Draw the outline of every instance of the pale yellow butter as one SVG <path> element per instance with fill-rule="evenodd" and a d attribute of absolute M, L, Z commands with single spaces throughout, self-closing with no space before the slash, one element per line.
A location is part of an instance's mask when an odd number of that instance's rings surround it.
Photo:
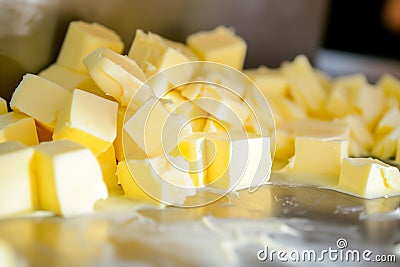
<path fill-rule="evenodd" d="M 93 79 L 104 93 L 113 97 L 123 106 L 127 106 L 133 97 L 140 89 L 142 92 L 148 88 L 142 88 L 147 78 L 135 61 L 126 56 L 121 55 L 107 48 L 102 47 L 89 54 L 83 61 Z M 146 99 L 152 95 L 150 91 L 146 98 L 135 104 L 142 105 Z M 137 97 L 134 101 L 138 101 Z"/>
<path fill-rule="evenodd" d="M 303 183 L 302 177 L 304 177 L 311 179 L 304 182 L 319 185 L 336 185 L 338 181 L 341 169 L 342 161 L 344 158 L 348 157 L 348 141 L 346 140 L 328 139 L 302 136 L 295 137 L 295 143 L 294 156 L 289 160 L 289 164 L 285 167 L 284 171 L 295 174 L 293 179 L 297 179 L 297 175 L 299 181 Z"/>
<path fill-rule="evenodd" d="M 96 158 L 88 148 L 69 140 L 60 140 L 56 141 L 46 142 L 41 143 L 35 147 L 35 162 L 37 170 L 39 200 L 39 204 L 42 209 L 54 212 L 59 215 L 68 216 L 72 216 L 91 212 L 97 200 L 107 198 L 108 195 L 106 186 L 103 181 L 102 172 L 101 168 Z"/>
<path fill-rule="evenodd" d="M 179 141 L 179 133 L 184 127 L 184 121 L 183 117 L 173 113 L 170 113 L 161 101 L 155 98 L 150 98 L 130 119 L 126 121 L 124 128 L 126 132 L 140 148 L 142 150 L 150 157 L 160 156 L 166 153 L 167 154 L 173 150 L 177 145 Z"/>
<path fill-rule="evenodd" d="M 97 86 L 88 74 L 75 71 L 66 67 L 54 63 L 42 71 L 37 75 L 58 84 L 67 90 L 72 92 L 75 89 L 80 89 L 97 95 L 102 97 L 107 98 L 106 94 L 97 87 Z"/>
<path fill-rule="evenodd" d="M 0 115 L 8 112 L 7 101 L 1 97 L 0 98 Z"/>
<path fill-rule="evenodd" d="M 207 183 L 215 187 L 225 189 L 240 190 L 258 186 L 269 180 L 272 163 L 270 148 L 270 141 L 269 137 L 263 137 L 252 134 L 246 134 L 243 132 L 230 132 L 229 135 L 226 133 L 212 133 L 205 136 L 209 141 L 205 143 L 205 155 L 207 170 Z"/>
<path fill-rule="evenodd" d="M 91 52 L 101 47 L 107 47 L 120 54 L 123 51 L 124 45 L 117 33 L 97 23 L 89 23 L 82 21 L 74 21 L 70 23 L 57 59 L 57 64 L 70 68 L 76 71 L 86 73 L 87 71 L 83 63 L 83 59 Z"/>
<path fill-rule="evenodd" d="M 186 197 L 191 196 L 195 194 L 194 185 L 192 179 L 188 173 L 175 168 L 163 157 L 148 158 L 150 159 L 122 161 L 118 163 L 117 172 L 118 178 L 126 196 L 132 199 L 143 202 L 151 203 L 162 206 L 169 205 L 180 205 L 184 204 Z"/>
<path fill-rule="evenodd" d="M 32 211 L 33 209 L 37 207 L 37 192 L 35 172 L 32 158 L 33 160 L 34 151 L 32 147 L 29 147 L 18 142 L 13 141 L 0 143 L 0 216 Z"/>
<path fill-rule="evenodd" d="M 111 145 L 106 151 L 102 153 L 97 156 L 97 159 L 100 165 L 102 172 L 103 180 L 109 191 L 111 191 L 119 188 L 118 184 L 118 180 L 116 175 L 117 167 L 117 162 L 115 154 L 115 150 L 113 145 Z"/>
<path fill-rule="evenodd" d="M 386 164 L 378 160 L 370 158 L 345 158 L 343 161 L 340 177 L 337 189 L 343 192 L 364 198 L 376 198 L 396 195 L 400 195 L 400 174 L 397 168 Z"/>
<path fill-rule="evenodd" d="M 54 131 L 53 138 L 54 140 L 65 139 L 69 139 L 90 148 L 96 156 L 107 150 L 113 143 L 116 137 L 117 117 L 118 105 L 117 103 L 78 89 L 75 89 L 71 97 L 63 105 L 59 112 L 57 123 Z"/>
<path fill-rule="evenodd" d="M 326 93 L 307 58 L 303 55 L 300 55 L 295 58 L 293 62 L 283 65 L 282 70 L 283 74 L 288 80 L 290 84 L 290 92 L 293 97 L 295 101 L 302 105 L 307 111 L 313 114 L 320 112 L 326 100 Z"/>
<path fill-rule="evenodd" d="M 241 37 L 235 34 L 233 30 L 220 25 L 219 27 L 209 31 L 202 31 L 189 35 L 186 41 L 188 45 L 201 60 L 212 61 L 228 65 L 239 70 L 243 68 L 245 58 L 247 49 L 247 44 Z"/>
<path fill-rule="evenodd" d="M 161 71 L 173 66 L 189 62 L 189 59 L 184 54 L 182 49 L 172 42 L 156 34 L 150 32 L 146 33 L 142 30 L 138 29 L 135 34 L 135 37 L 129 51 L 128 56 L 137 62 L 148 78 Z M 180 69 L 176 72 L 172 71 L 168 71 L 168 77 L 163 77 L 167 79 L 162 83 L 166 83 L 170 82 L 177 85 L 188 80 L 192 73 L 192 69 L 189 67 Z M 161 91 L 165 92 L 165 88 Z M 163 87 L 168 86 L 164 84 Z"/>
<path fill-rule="evenodd" d="M 38 122 L 51 131 L 54 130 L 58 112 L 62 104 L 67 100 L 71 93 L 59 85 L 39 76 L 31 74 L 26 74 L 14 92 L 10 103 L 11 109 L 24 113 L 34 118 Z"/>
<path fill-rule="evenodd" d="M 0 142 L 11 141 L 18 141 L 24 144 L 29 146 L 38 144 L 38 137 L 34 119 L 24 114 L 17 112 L 10 112 L 0 115 Z"/>

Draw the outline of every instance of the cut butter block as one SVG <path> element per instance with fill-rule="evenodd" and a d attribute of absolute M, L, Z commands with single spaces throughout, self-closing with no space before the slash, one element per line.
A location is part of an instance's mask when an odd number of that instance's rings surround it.
<path fill-rule="evenodd" d="M 41 71 L 38 75 L 61 86 L 65 89 L 71 92 L 75 89 L 80 89 L 97 95 L 103 97 L 107 98 L 104 92 L 100 90 L 88 74 L 78 72 L 63 66 L 54 63 L 45 69 Z"/>
<path fill-rule="evenodd" d="M 129 109 L 125 107 L 118 107 L 117 120 L 117 133 L 116 137 L 114 141 L 114 147 L 117 160 L 120 161 L 128 159 L 141 159 L 148 158 L 146 154 L 136 143 L 128 134 L 124 128 L 124 122 L 130 119 L 134 113 Z"/>
<path fill-rule="evenodd" d="M 117 103 L 78 89 L 75 89 L 72 95 L 64 104 L 60 109 L 56 126 L 53 135 L 53 140 L 68 139 L 77 142 L 91 149 L 96 156 L 107 150 L 113 143 L 116 136 L 117 118 L 118 105 Z"/>
<path fill-rule="evenodd" d="M 398 195 L 400 194 L 400 174 L 397 168 L 386 164 L 378 160 L 370 158 L 345 158 L 343 161 L 339 182 L 337 189 L 340 191 L 360 197 L 369 199 L 389 196 Z"/>
<path fill-rule="evenodd" d="M 97 156 L 97 159 L 100 165 L 102 172 L 103 180 L 109 190 L 112 190 L 118 188 L 118 180 L 116 174 L 117 168 L 117 164 L 114 147 L 112 144 L 106 151 L 102 153 Z"/>
<path fill-rule="evenodd" d="M 390 109 L 386 111 L 380 119 L 377 125 L 374 130 L 375 134 L 379 136 L 380 135 L 384 135 L 391 132 L 391 131 L 400 126 L 400 113 L 399 108 L 397 105 L 393 105 Z"/>
<path fill-rule="evenodd" d="M 258 86 L 264 96 L 272 96 L 287 97 L 289 94 L 289 84 L 288 80 L 284 78 L 281 74 L 267 68 L 263 66 L 259 67 L 260 68 L 249 70 L 245 70 L 244 73 L 249 76 L 252 81 Z"/>
<path fill-rule="evenodd" d="M 24 114 L 17 112 L 10 112 L 0 115 L 0 142 L 11 141 L 18 141 L 24 144 L 29 146 L 38 144 L 38 137 L 34 119 Z"/>
<path fill-rule="evenodd" d="M 307 58 L 303 55 L 298 55 L 292 63 L 285 64 L 282 68 L 283 74 L 288 80 L 290 84 L 290 92 L 293 97 L 295 101 L 302 105 L 306 110 L 312 113 L 316 113 L 321 110 L 326 100 L 326 93 Z"/>
<path fill-rule="evenodd" d="M 229 127 L 228 127 L 223 123 L 220 121 L 214 118 L 209 118 L 207 119 L 206 120 L 202 132 L 211 133 L 223 132 L 227 132 Z"/>
<path fill-rule="evenodd" d="M 356 141 L 361 145 L 367 150 L 368 150 L 373 146 L 374 140 L 373 136 L 366 125 L 361 116 L 357 115 L 349 115 L 345 117 L 341 120 L 341 121 L 345 123 L 349 126 L 350 132 L 350 138 Z"/>
<path fill-rule="evenodd" d="M 167 99 L 171 102 L 166 102 L 165 106 L 169 112 L 172 112 L 177 114 L 181 114 L 184 118 L 191 126 L 193 131 L 202 131 L 208 114 L 207 112 L 195 105 L 189 100 L 185 99 L 178 91 L 172 90 L 163 95 L 163 99 Z"/>
<path fill-rule="evenodd" d="M 39 204 L 42 209 L 54 212 L 59 215 L 68 216 L 72 216 L 87 213 L 93 211 L 94 205 L 97 200 L 107 198 L 108 194 L 107 189 L 103 181 L 101 168 L 96 158 L 90 150 L 83 146 L 69 140 L 56 140 L 58 141 L 45 142 L 41 143 L 35 147 L 35 162 L 37 169 L 39 200 Z"/>
<path fill-rule="evenodd" d="M 400 81 L 392 75 L 390 74 L 383 74 L 379 79 L 376 84 L 378 87 L 382 88 L 382 89 L 386 96 L 390 97 L 391 96 L 395 97 L 396 98 L 398 103 L 400 103 Z"/>
<path fill-rule="evenodd" d="M 126 196 L 132 199 L 143 202 L 151 203 L 162 206 L 169 205 L 180 205 L 184 204 L 186 197 L 191 196 L 195 194 L 194 187 L 192 179 L 188 173 L 175 168 L 163 157 L 158 157 L 154 158 L 137 160 L 122 161 L 118 163 L 117 172 L 118 178 Z"/>
<path fill-rule="evenodd" d="M 209 31 L 202 31 L 189 35 L 186 41 L 188 45 L 201 60 L 212 61 L 228 65 L 239 70 L 243 68 L 245 58 L 247 49 L 247 44 L 241 37 L 235 34 L 233 30 L 220 25 L 219 27 Z"/>
<path fill-rule="evenodd" d="M 33 161 L 34 149 L 18 142 L 13 141 L 0 143 L 0 216 L 23 212 L 30 211 L 37 207 L 36 179 Z"/>
<path fill-rule="evenodd" d="M 14 92 L 10 103 L 11 109 L 24 113 L 34 118 L 38 122 L 51 131 L 54 130 L 58 113 L 61 106 L 71 94 L 71 93 L 59 85 L 44 78 L 31 74 L 26 74 Z"/>
<path fill-rule="evenodd" d="M 195 187 L 202 187 L 207 183 L 206 179 L 207 175 L 207 163 L 205 157 L 205 148 L 207 140 L 206 137 L 207 135 L 204 133 L 194 133 L 194 134 L 184 138 L 180 141 L 176 149 L 177 150 L 170 153 L 175 156 L 181 156 L 188 163 L 189 167 L 188 172 L 192 179 Z"/>
<path fill-rule="evenodd" d="M 93 79 L 104 93 L 111 96 L 120 102 L 122 106 L 127 106 L 135 94 L 140 90 L 144 90 L 147 88 L 142 88 L 146 80 L 146 76 L 134 60 L 103 47 L 92 52 L 87 56 L 85 57 L 83 61 Z M 146 99 L 152 95 L 150 91 L 146 98 L 141 100 L 137 105 L 142 105 Z"/>
<path fill-rule="evenodd" d="M 128 56 L 137 62 L 137 63 L 142 69 L 146 75 L 146 77 L 150 77 L 156 73 L 166 69 L 166 68 L 183 63 L 189 62 L 189 60 L 174 43 L 156 34 L 150 32 L 146 33 L 142 30 L 138 29 L 135 34 L 134 40 L 129 51 Z M 190 77 L 192 73 L 192 69 L 189 67 L 180 69 L 176 74 L 174 71 L 170 71 L 166 83 L 170 82 L 176 84 L 187 81 Z"/>
<path fill-rule="evenodd" d="M 348 140 L 350 136 L 350 131 L 349 127 L 346 123 L 338 121 L 327 121 L 307 118 L 307 119 L 292 121 L 287 122 L 280 125 L 279 130 L 285 131 L 293 136 L 305 136 L 321 138 L 326 138 L 341 139 Z"/>
<path fill-rule="evenodd" d="M 8 109 L 6 100 L 1 97 L 0 98 L 0 115 L 8 112 Z"/>
<path fill-rule="evenodd" d="M 57 64 L 70 68 L 76 71 L 85 73 L 87 71 L 82 61 L 89 53 L 101 47 L 106 47 L 118 53 L 123 52 L 124 45 L 119 36 L 113 31 L 97 23 L 89 23 L 82 21 L 72 21 L 69 25 L 66 35 L 57 58 Z"/>
<path fill-rule="evenodd" d="M 397 128 L 393 130 L 388 134 L 382 137 L 377 138 L 374 140 L 375 142 L 373 146 L 371 151 L 371 155 L 378 158 L 384 159 L 388 159 L 393 157 L 396 155 L 396 151 L 397 141 L 400 137 L 400 127 L 397 127 Z"/>
<path fill-rule="evenodd" d="M 269 137 L 261 137 L 256 135 L 237 132 L 230 132 L 228 136 L 227 133 L 212 133 L 205 136 L 209 141 L 205 143 L 205 158 L 207 161 L 207 183 L 215 187 L 225 189 L 240 190 L 259 186 L 269 179 L 272 163 L 270 151 L 270 141 Z"/>
<path fill-rule="evenodd" d="M 14 250 L 11 246 L 11 245 L 2 240 L 0 240 L 0 266 L 5 267 L 17 267 L 22 265 L 18 262 L 16 254 Z"/>
<path fill-rule="evenodd" d="M 377 87 L 367 85 L 357 89 L 353 93 L 352 100 L 352 104 L 360 111 L 363 118 L 366 123 L 371 129 L 375 126 L 379 119 L 385 109 L 386 103 L 386 97 L 383 92 Z"/>
<path fill-rule="evenodd" d="M 209 85 L 191 84 L 181 88 L 181 95 L 194 102 L 192 103 L 204 110 L 218 119 L 227 123 L 233 127 L 238 127 L 241 129 L 250 115 L 250 109 L 240 97 L 231 92 L 221 88 Z"/>
<path fill-rule="evenodd" d="M 311 179 L 304 182 L 319 185 L 325 184 L 330 185 L 336 185 L 338 181 L 341 169 L 342 159 L 348 157 L 348 141 L 344 140 L 328 139 L 299 136 L 295 138 L 295 155 L 290 159 L 288 164 L 284 171 L 296 174 L 300 181 L 304 177 Z"/>
<path fill-rule="evenodd" d="M 354 106 L 350 104 L 351 100 L 351 89 L 344 87 L 333 87 L 327 98 L 325 105 L 325 111 L 331 116 L 335 118 L 340 118 L 345 116 L 349 114 L 357 114 L 360 112 Z"/>
<path fill-rule="evenodd" d="M 155 98 L 150 98 L 130 119 L 126 121 L 124 128 L 126 132 L 140 148 L 142 150 L 150 157 L 162 156 L 165 153 L 169 153 L 177 146 L 179 137 L 179 132 L 183 129 L 184 123 L 182 116 L 169 112 L 161 101 Z"/>

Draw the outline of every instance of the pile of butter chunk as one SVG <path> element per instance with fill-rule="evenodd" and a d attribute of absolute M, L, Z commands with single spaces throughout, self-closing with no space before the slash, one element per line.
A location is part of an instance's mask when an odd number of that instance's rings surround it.
<path fill-rule="evenodd" d="M 221 26 L 189 35 L 185 43 L 173 42 L 154 33 L 137 30 L 132 44 L 125 55 L 124 45 L 117 33 L 103 25 L 74 20 L 69 26 L 56 61 L 38 74 L 27 73 L 14 92 L 8 110 L 6 101 L 0 99 L 0 217 L 37 210 L 46 210 L 62 216 L 73 216 L 93 211 L 96 202 L 120 190 L 128 198 L 158 205 L 181 205 L 200 188 L 211 186 L 225 191 L 246 189 L 254 186 L 254 177 L 261 176 L 258 186 L 268 181 L 271 168 L 282 175 L 306 184 L 329 186 L 340 191 L 367 198 L 395 195 L 400 193 L 399 170 L 374 158 L 400 161 L 400 81 L 386 74 L 373 86 L 361 73 L 333 79 L 313 68 L 305 56 L 300 55 L 291 62 L 284 62 L 280 68 L 272 69 L 263 66 L 242 72 L 247 48 L 246 42 L 231 29 Z M 206 61 L 218 64 L 200 73 L 198 68 Z M 238 78 L 242 75 L 261 89 L 253 92 L 249 84 Z M 186 83 L 194 77 L 207 83 Z M 270 103 L 267 109 L 262 109 L 265 99 Z"/>

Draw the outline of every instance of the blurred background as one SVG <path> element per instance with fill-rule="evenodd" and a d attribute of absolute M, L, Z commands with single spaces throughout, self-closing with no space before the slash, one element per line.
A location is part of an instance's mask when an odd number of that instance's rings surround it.
<path fill-rule="evenodd" d="M 100 0 L 0 0 L 0 96 L 9 100 L 13 91 L 25 73 L 36 73 L 55 60 L 69 22 L 78 19 L 100 23 L 116 31 L 122 38 L 126 46 L 125 53 L 129 49 L 136 29 L 140 28 L 157 33 L 172 40 L 183 41 L 188 34 L 201 30 L 208 30 L 220 25 L 230 26 L 248 42 L 248 49 L 245 67 L 249 68 L 264 65 L 277 68 L 283 60 L 292 60 L 297 54 L 306 54 L 315 66 L 333 76 L 358 72 L 365 73 L 372 82 L 385 72 L 400 77 L 400 27 L 395 22 L 400 12 L 390 12 L 396 9 L 396 0 L 343 1 L 313 0 L 167 0 L 116 0 L 112 1 Z"/>

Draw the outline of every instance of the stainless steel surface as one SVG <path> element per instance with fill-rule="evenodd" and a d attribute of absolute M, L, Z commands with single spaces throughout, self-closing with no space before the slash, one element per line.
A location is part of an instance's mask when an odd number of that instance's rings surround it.
<path fill-rule="evenodd" d="M 257 259 L 257 252 L 267 246 L 271 249 L 298 250 L 313 249 L 318 252 L 329 247 L 336 248 L 336 242 L 340 237 L 348 241 L 348 249 L 371 250 L 374 255 L 396 255 L 398 263 L 380 263 L 384 266 L 398 266 L 400 251 L 400 197 L 365 200 L 329 190 L 312 187 L 300 187 L 276 185 L 265 185 L 251 195 L 245 190 L 236 195 L 232 194 L 209 206 L 188 209 L 171 207 L 162 210 L 146 207 L 138 207 L 132 202 L 115 198 L 97 203 L 97 212 L 91 215 L 67 219 L 55 217 L 38 217 L 14 219 L 0 221 L 0 237 L 9 241 L 31 266 L 266 266 L 287 266 L 279 260 L 262 262 Z M 351 265 L 364 266 L 376 266 L 376 263 L 331 261 L 325 258 L 324 265 L 335 266 Z M 313 262 L 296 262 L 296 266 L 313 266 Z"/>
<path fill-rule="evenodd" d="M 233 27 L 248 43 L 247 66 L 256 66 L 263 64 L 270 66 L 276 66 L 284 60 L 291 60 L 299 53 L 304 53 L 312 58 L 315 49 L 319 46 L 321 37 L 328 0 L 288 0 L 284 2 L 277 0 L 254 0 L 250 1 L 232 0 L 171 0 L 167 1 L 157 0 L 142 1 L 138 0 L 117 0 L 113 1 L 97 0 L 72 0 L 68 1 L 56 0 L 0 0 L 0 96 L 10 98 L 12 91 L 18 83 L 25 72 L 37 72 L 55 59 L 70 20 L 79 19 L 101 23 L 111 28 L 121 35 L 128 50 L 136 29 L 140 28 L 158 33 L 168 38 L 184 42 L 186 36 L 194 31 L 211 29 L 220 24 Z"/>

